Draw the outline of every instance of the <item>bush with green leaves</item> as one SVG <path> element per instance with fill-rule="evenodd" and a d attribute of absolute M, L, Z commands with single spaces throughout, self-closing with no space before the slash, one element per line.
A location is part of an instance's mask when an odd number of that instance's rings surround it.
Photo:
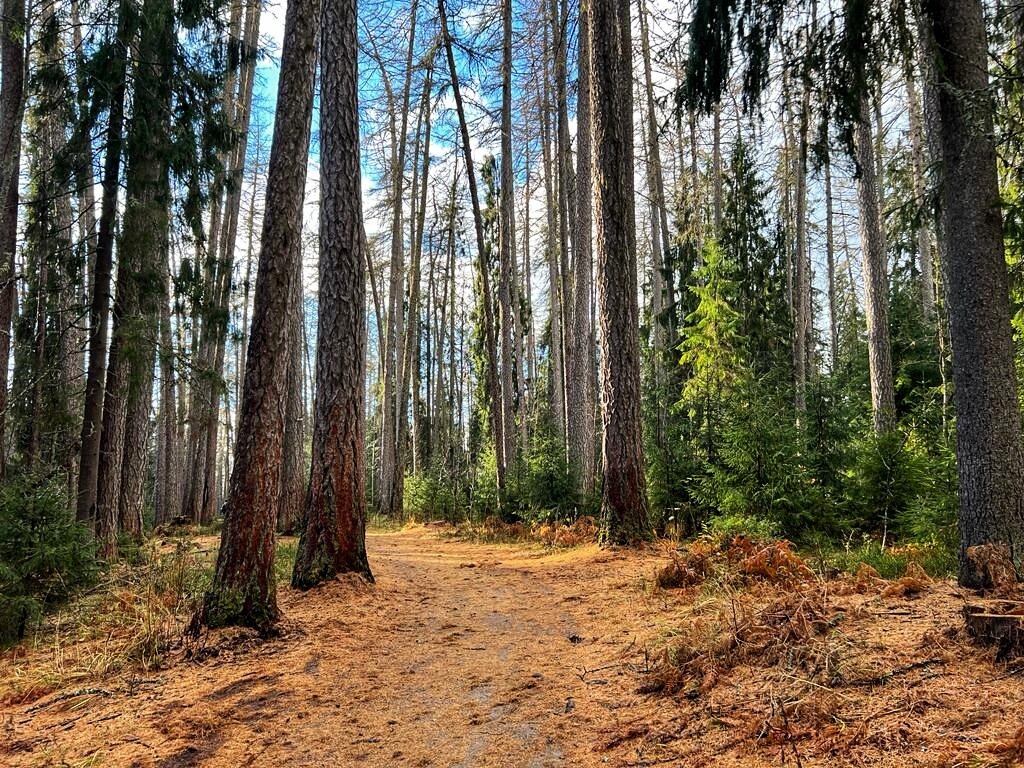
<path fill-rule="evenodd" d="M 510 473 L 508 493 L 509 507 L 514 508 L 517 514 L 530 522 L 566 521 L 574 516 L 581 501 L 576 498 L 574 479 L 561 440 L 546 430 L 539 430 L 531 442 L 527 454 L 522 456 Z"/>
<path fill-rule="evenodd" d="M 21 640 L 30 625 L 49 607 L 72 596 L 75 592 L 93 583 L 100 568 L 93 539 L 85 527 L 77 523 L 63 484 L 56 480 L 25 475 L 8 479 L 0 489 L 0 643 Z"/>
<path fill-rule="evenodd" d="M 404 489 L 404 514 L 409 520 L 418 521 L 444 520 L 452 523 L 461 522 L 463 516 L 460 513 L 455 492 L 450 481 L 446 482 L 435 474 L 423 472 L 406 475 Z"/>
<path fill-rule="evenodd" d="M 832 523 L 823 494 L 811 470 L 804 436 L 775 395 L 752 381 L 737 395 L 724 418 L 717 449 L 717 459 L 697 484 L 693 494 L 724 520 L 760 521 L 759 529 L 797 537 L 808 528 L 827 529 Z"/>
<path fill-rule="evenodd" d="M 906 520 L 911 511 L 937 501 L 934 483 L 935 462 L 929 456 L 921 439 L 914 431 L 895 430 L 879 435 L 871 434 L 854 441 L 854 461 L 847 475 L 847 522 L 849 527 L 881 534 L 884 541 L 890 541 L 899 528 L 899 520 Z"/>

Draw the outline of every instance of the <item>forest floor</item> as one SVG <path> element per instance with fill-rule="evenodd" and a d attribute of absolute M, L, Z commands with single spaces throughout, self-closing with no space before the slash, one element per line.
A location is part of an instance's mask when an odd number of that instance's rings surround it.
<path fill-rule="evenodd" d="M 681 589 L 662 589 L 657 574 L 671 561 L 669 547 L 632 551 L 469 543 L 422 527 L 368 536 L 368 548 L 377 583 L 343 578 L 303 594 L 281 587 L 282 631 L 271 639 L 229 630 L 176 646 L 154 670 L 65 677 L 48 687 L 25 687 L 34 666 L 53 665 L 59 643 L 6 652 L 0 659 L 0 766 L 127 766 L 173 768 L 188 766 L 538 766 L 985 766 L 1024 764 L 1024 669 L 968 642 L 961 631 L 963 596 L 950 581 L 882 582 L 874 578 L 729 579 L 717 576 Z M 197 546 L 216 546 L 209 536 Z"/>

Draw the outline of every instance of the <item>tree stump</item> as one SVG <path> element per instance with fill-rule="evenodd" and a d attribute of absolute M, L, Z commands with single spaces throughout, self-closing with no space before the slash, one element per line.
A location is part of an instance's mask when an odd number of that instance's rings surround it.
<path fill-rule="evenodd" d="M 968 634 L 981 644 L 997 646 L 997 661 L 1001 661 L 1024 654 L 1024 602 L 1012 600 L 987 600 L 966 604 L 962 610 Z"/>

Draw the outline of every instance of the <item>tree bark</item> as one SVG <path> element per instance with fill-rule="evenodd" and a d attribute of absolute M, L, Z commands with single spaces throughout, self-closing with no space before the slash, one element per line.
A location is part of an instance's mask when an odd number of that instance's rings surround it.
<path fill-rule="evenodd" d="M 94 262 L 93 290 L 90 306 L 89 358 L 87 372 L 76 512 L 79 521 L 94 521 L 98 524 L 96 509 L 106 380 L 115 222 L 119 189 L 124 120 L 126 65 L 132 34 L 129 25 L 127 3 L 122 0 L 115 42 L 117 49 L 112 59 L 115 63 L 110 81 L 111 87 L 108 111 L 106 150 L 102 182 L 103 191 Z"/>
<path fill-rule="evenodd" d="M 591 130 L 591 81 L 589 39 L 589 17 L 588 0 L 582 0 L 579 13 L 577 124 L 576 215 L 576 230 L 571 268 L 571 307 L 569 340 L 572 353 L 568 356 L 567 397 L 572 406 L 567 411 L 569 462 L 574 475 L 576 491 L 582 497 L 592 492 L 595 477 L 594 456 L 594 397 L 592 371 L 594 367 L 592 317 L 592 270 L 593 184 Z"/>
<path fill-rule="evenodd" d="M 287 8 L 276 114 L 268 173 L 265 211 L 274 213 L 264 217 L 254 296 L 254 306 L 235 453 L 214 579 L 195 623 L 215 626 L 234 624 L 265 628 L 277 618 L 274 570 L 274 527 L 279 506 L 286 411 L 287 372 L 291 325 L 280 320 L 287 316 L 295 270 L 294 261 L 300 257 L 303 207 L 317 57 L 320 8 L 319 0 L 290 0 Z"/>
<path fill-rule="evenodd" d="M 305 589 L 343 572 L 355 572 L 373 581 L 365 549 L 366 504 L 365 495 L 365 437 L 364 384 L 366 364 L 366 312 L 364 247 L 361 198 L 358 93 L 358 50 L 356 0 L 325 0 L 322 26 L 320 134 L 321 138 L 320 281 L 315 405 L 311 473 L 304 526 L 302 530 L 292 580 L 293 586 Z"/>
<path fill-rule="evenodd" d="M 935 319 L 934 269 L 931 247 L 931 239 L 926 212 L 925 185 L 925 174 L 926 168 L 921 107 L 913 70 L 912 57 L 907 54 L 904 63 L 904 74 L 907 100 L 912 163 L 912 186 L 919 219 L 917 223 L 917 244 L 922 313 L 927 322 L 932 323 Z"/>
<path fill-rule="evenodd" d="M 180 510 L 180 493 L 178 411 L 176 393 L 176 377 L 174 361 L 174 346 L 168 300 L 165 295 L 160 311 L 160 346 L 158 356 L 160 375 L 160 407 L 157 420 L 158 438 L 155 501 L 155 522 L 157 526 L 170 523 Z M 166 267 L 168 253 L 164 251 L 164 262 Z"/>
<path fill-rule="evenodd" d="M 130 333 L 126 412 L 118 514 L 119 529 L 136 541 L 141 541 L 145 478 L 147 470 L 155 355 L 159 342 L 160 307 L 166 300 L 166 274 L 164 255 L 168 246 L 171 204 L 168 162 L 170 147 L 173 66 L 176 46 L 173 4 L 168 0 L 146 0 L 143 9 L 138 62 L 135 73 L 134 115 L 129 130 L 126 151 L 128 162 L 126 202 L 119 253 L 122 266 L 130 251 L 136 285 L 133 292 L 137 302 L 136 321 Z"/>
<path fill-rule="evenodd" d="M 811 345 L 810 311 L 811 301 L 811 280 L 808 257 L 807 214 L 807 172 L 810 95 L 809 83 L 804 82 L 801 97 L 796 154 L 793 173 L 795 184 L 794 224 L 796 233 L 793 256 L 793 276 L 794 292 L 793 303 L 794 325 L 794 340 L 795 402 L 798 420 L 806 413 L 806 388 L 808 376 L 809 349 Z"/>
<path fill-rule="evenodd" d="M 592 121 L 596 163 L 594 169 L 597 271 L 603 417 L 603 449 L 604 483 L 602 497 L 600 538 L 603 543 L 627 543 L 650 537 L 643 459 L 640 378 L 633 166 L 633 112 L 631 59 L 630 8 L 628 0 L 592 0 L 590 23 Z"/>
<path fill-rule="evenodd" d="M 1007 544 L 1019 570 L 1024 538 L 1024 462 L 1020 433 L 1021 425 L 1010 319 L 1011 315 L 993 129 L 993 107 L 988 90 L 986 26 L 981 0 L 928 0 L 923 5 L 921 36 L 926 55 L 926 124 L 942 169 L 940 192 L 940 237 L 952 353 L 960 503 L 960 584 L 969 587 L 985 586 L 986 576 L 969 563 L 968 548 L 983 544 Z"/>
<path fill-rule="evenodd" d="M 824 163 L 824 190 L 826 210 L 826 252 L 827 274 L 827 294 L 830 328 L 830 348 L 831 370 L 834 375 L 838 371 L 839 338 L 835 251 L 834 226 L 833 193 L 831 165 L 831 151 L 827 144 L 827 133 Z"/>
<path fill-rule="evenodd" d="M 572 346 L 568 338 L 571 319 L 571 277 L 569 266 L 572 251 L 575 247 L 571 237 L 576 231 L 574 224 L 575 216 L 574 181 L 571 162 L 571 145 L 568 122 L 567 74 L 567 41 L 568 13 L 566 0 L 551 0 L 551 22 L 553 26 L 553 80 L 555 96 L 555 116 L 554 157 L 557 175 L 556 191 L 558 234 L 557 267 L 559 310 L 561 337 L 560 345 L 563 406 L 558 434 L 567 440 L 570 403 L 568 396 L 568 371 L 571 364 Z M 563 442 L 563 447 L 568 453 L 568 442 Z"/>
<path fill-rule="evenodd" d="M 513 365 L 515 324 L 512 305 L 515 253 L 514 184 L 512 148 L 512 0 L 502 0 L 502 92 L 500 130 L 501 138 L 500 183 L 500 216 L 498 296 L 501 345 L 501 417 L 504 426 L 501 443 L 502 461 L 507 468 L 515 463 L 515 445 L 513 423 L 513 405 L 515 397 Z"/>
<path fill-rule="evenodd" d="M 290 332 L 287 356 L 286 411 L 280 498 L 277 520 L 277 528 L 281 533 L 292 534 L 296 532 L 301 523 L 306 489 L 305 464 L 305 405 L 303 397 L 303 329 L 304 325 L 303 288 L 303 260 L 300 256 L 292 260 L 294 272 L 291 282 L 287 314 L 285 320 L 290 326 Z"/>
<path fill-rule="evenodd" d="M 0 28 L 0 154 L 0 245 L 0 481 L 5 474 L 6 458 L 5 426 L 7 407 L 8 377 L 8 362 L 11 350 L 12 326 L 16 296 L 15 256 L 17 235 L 21 141 L 21 128 L 24 111 L 24 91 L 27 37 L 27 21 L 24 0 L 5 0 L 3 4 L 3 16 Z"/>
<path fill-rule="evenodd" d="M 890 431 L 896 426 L 893 374 L 888 315 L 888 299 L 887 254 L 879 207 L 878 185 L 868 99 L 864 97 L 861 102 L 859 119 L 854 127 L 854 138 L 857 166 L 857 187 L 863 260 L 864 300 L 868 339 L 869 367 L 873 423 L 874 430 L 878 435 Z"/>
<path fill-rule="evenodd" d="M 552 124 L 551 88 L 547 62 L 545 58 L 542 80 L 541 125 L 542 159 L 545 188 L 545 202 L 547 226 L 545 248 L 548 266 L 549 288 L 549 312 L 548 316 L 549 334 L 549 417 L 556 434 L 564 439 L 566 430 L 565 385 L 565 341 L 562 291 L 564 284 L 561 277 L 559 249 L 558 194 L 555 161 L 552 150 L 555 130 Z M 548 33 L 546 24 L 544 34 L 544 48 L 547 49 Z"/>

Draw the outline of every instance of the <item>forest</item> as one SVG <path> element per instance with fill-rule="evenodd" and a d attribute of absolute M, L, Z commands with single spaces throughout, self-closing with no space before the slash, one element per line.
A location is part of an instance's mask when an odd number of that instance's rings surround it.
<path fill-rule="evenodd" d="M 28 766 L 1007 766 L 1024 764 L 1024 431 L 1024 1 L 1007 0 L 8 0 L 0 3 L 0 764 Z"/>

